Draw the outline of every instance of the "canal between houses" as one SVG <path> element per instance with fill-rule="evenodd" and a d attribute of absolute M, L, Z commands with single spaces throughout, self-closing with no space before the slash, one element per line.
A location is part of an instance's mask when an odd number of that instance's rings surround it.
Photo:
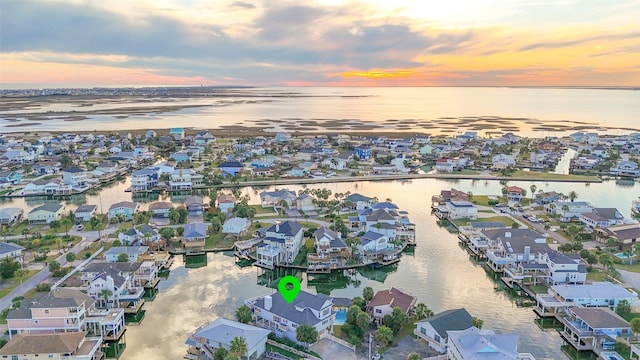
<path fill-rule="evenodd" d="M 416 225 L 416 248 L 414 254 L 405 254 L 399 264 L 388 273 L 359 273 L 321 277 L 303 276 L 302 289 L 316 293 L 316 285 L 338 297 L 360 296 L 363 287 L 370 286 L 376 291 L 394 286 L 406 289 L 435 312 L 463 307 L 484 321 L 483 329 L 492 329 L 499 333 L 517 333 L 521 335 L 519 351 L 532 353 L 538 358 L 566 359 L 561 350 L 562 341 L 557 331 L 543 331 L 534 322 L 536 317 L 530 307 L 518 307 L 513 297 L 509 296 L 501 285 L 492 279 L 479 264 L 474 264 L 465 249 L 459 247 L 456 235 L 437 225 L 435 217 L 430 214 L 430 198 L 441 190 L 453 187 L 476 194 L 500 194 L 502 186 L 498 181 L 420 179 L 404 181 L 339 183 L 310 185 L 309 188 L 327 188 L 334 192 L 356 192 L 381 199 L 391 198 L 401 209 L 408 211 L 412 220 Z M 234 311 L 247 298 L 275 291 L 258 283 L 259 268 L 251 267 L 239 268 L 232 256 L 221 254 L 208 254 L 208 266 L 196 269 L 185 268 L 180 257 L 176 259 L 170 277 L 160 283 L 160 292 L 154 301 L 145 304 L 146 317 L 140 326 L 129 326 L 126 335 L 127 348 L 122 356 L 122 360 L 173 359 L 183 358 L 186 348 L 184 342 L 189 334 L 198 327 L 219 317 L 233 318 Z M 640 195 L 640 185 L 621 186 L 612 181 L 595 184 L 535 182 L 538 190 L 563 192 L 576 191 L 579 201 L 589 201 L 598 207 L 616 207 L 628 218 L 630 214 L 631 200 Z M 105 213 L 112 202 L 131 200 L 131 194 L 123 192 L 129 185 L 127 179 L 100 191 L 100 195 L 89 195 L 72 198 L 68 204 L 69 210 L 79 203 L 102 205 Z M 19 206 L 28 210 L 43 203 L 43 199 L 14 199 L 1 206 Z M 251 204 L 259 203 L 258 192 L 271 188 L 243 188 L 243 192 L 251 196 Z M 512 181 L 509 185 L 517 185 L 529 190 L 532 181 Z M 307 186 L 287 186 L 292 190 L 299 190 Z M 180 201 L 185 197 L 169 197 L 174 201 Z M 158 201 L 157 197 L 145 201 Z"/>

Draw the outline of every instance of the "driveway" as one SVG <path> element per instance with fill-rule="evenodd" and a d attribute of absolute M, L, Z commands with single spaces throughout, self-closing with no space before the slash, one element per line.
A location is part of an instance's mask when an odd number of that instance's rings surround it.
<path fill-rule="evenodd" d="M 416 352 L 420 354 L 422 358 L 426 358 L 434 356 L 441 355 L 436 352 L 427 345 L 426 342 L 416 339 L 411 336 L 406 336 L 395 346 L 386 351 L 383 355 L 383 359 L 396 360 L 406 360 L 409 354 Z"/>
<path fill-rule="evenodd" d="M 330 340 L 325 338 L 326 339 L 322 339 L 315 344 L 311 346 L 311 350 L 317 353 L 324 359 L 357 360 L 361 360 L 365 358 L 359 357 L 350 349 L 342 345 Z"/>

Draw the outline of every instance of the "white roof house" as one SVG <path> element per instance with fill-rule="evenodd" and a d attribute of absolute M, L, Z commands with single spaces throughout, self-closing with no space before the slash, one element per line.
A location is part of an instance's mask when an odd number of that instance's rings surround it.
<path fill-rule="evenodd" d="M 203 349 L 203 344 L 213 349 L 222 347 L 228 350 L 234 338 L 244 338 L 248 350 L 243 356 L 252 359 L 259 358 L 266 352 L 266 342 L 270 331 L 265 329 L 221 318 L 219 318 L 214 321 L 198 329 L 187 339 L 186 344 L 191 346 L 201 353 L 207 360 L 207 351 Z"/>
<path fill-rule="evenodd" d="M 459 331 L 448 331 L 448 345 L 447 354 L 449 359 L 464 360 L 481 360 L 515 359 L 520 358 L 517 349 L 519 335 L 515 334 L 497 334 L 491 330 L 480 330 L 474 327 L 468 329 Z"/>

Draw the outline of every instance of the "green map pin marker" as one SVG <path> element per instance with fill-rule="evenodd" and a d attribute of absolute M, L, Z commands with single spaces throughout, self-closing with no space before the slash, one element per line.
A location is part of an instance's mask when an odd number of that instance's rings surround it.
<path fill-rule="evenodd" d="M 292 276 L 286 276 L 281 278 L 278 284 L 278 291 L 282 296 L 288 303 L 292 303 L 297 296 L 300 291 L 301 287 L 300 281 L 296 277 Z"/>

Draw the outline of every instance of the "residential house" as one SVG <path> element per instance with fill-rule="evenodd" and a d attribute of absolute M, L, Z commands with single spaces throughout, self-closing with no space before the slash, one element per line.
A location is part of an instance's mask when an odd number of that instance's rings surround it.
<path fill-rule="evenodd" d="M 179 141 L 183 140 L 185 136 L 185 132 L 183 128 L 171 128 L 169 134 L 174 140 Z"/>
<path fill-rule="evenodd" d="M 149 204 L 149 213 L 150 211 L 152 217 L 163 218 L 168 218 L 170 212 L 172 208 L 173 210 L 173 203 L 169 202 L 156 202 Z"/>
<path fill-rule="evenodd" d="M 84 191 L 89 188 L 89 184 L 86 170 L 78 167 L 69 167 L 71 168 L 62 169 L 62 178 L 64 183 L 71 186 L 73 190 L 80 191 Z"/>
<path fill-rule="evenodd" d="M 589 228 L 607 227 L 617 225 L 622 223 L 625 217 L 615 208 L 593 208 L 592 212 L 587 212 L 579 214 L 579 221 Z"/>
<path fill-rule="evenodd" d="M 474 204 L 468 201 L 449 201 L 444 204 L 437 207 L 435 213 L 437 217 L 442 218 L 446 218 L 454 220 L 456 219 L 465 218 L 473 220 L 477 219 L 478 209 Z"/>
<path fill-rule="evenodd" d="M 497 334 L 491 330 L 481 330 L 474 327 L 465 330 L 448 332 L 447 351 L 447 357 L 451 360 L 468 360 L 491 359 L 500 359 L 523 360 L 527 359 L 536 360 L 531 354 L 522 354 L 517 351 L 519 335 L 515 334 Z"/>
<path fill-rule="evenodd" d="M 393 246 L 389 241 L 388 236 L 377 232 L 371 231 L 366 231 L 360 238 L 360 243 L 358 247 L 360 253 L 372 253 L 384 251 L 391 249 Z"/>
<path fill-rule="evenodd" d="M 105 259 L 108 263 L 112 263 L 119 262 L 119 257 L 122 253 L 126 254 L 128 259 L 127 262 L 136 262 L 140 256 L 144 254 L 149 250 L 149 246 L 114 246 L 105 252 Z"/>
<path fill-rule="evenodd" d="M 290 340 L 298 342 L 296 338 L 296 328 L 301 325 L 307 325 L 315 328 L 320 335 L 324 333 L 329 333 L 335 320 L 335 313 L 333 310 L 333 302 L 331 298 L 323 294 L 312 294 L 305 291 L 300 291 L 293 301 L 294 302 L 288 303 L 279 292 L 257 298 L 249 299 L 245 302 L 247 306 L 253 310 L 254 321 L 257 326 L 274 332 L 277 336 L 287 338 Z"/>
<path fill-rule="evenodd" d="M 159 233 L 158 229 L 147 224 L 142 224 L 132 228 L 126 230 L 126 231 L 118 233 L 118 237 L 121 242 L 126 245 L 133 245 L 139 243 L 146 245 L 155 244 L 161 243 L 162 239 Z"/>
<path fill-rule="evenodd" d="M 244 236 L 251 225 L 251 220 L 246 218 L 236 217 L 226 219 L 222 227 L 222 233 L 235 235 L 239 237 Z"/>
<path fill-rule="evenodd" d="M 286 204 L 286 207 L 291 208 L 297 197 L 296 193 L 292 191 L 285 189 L 273 191 L 264 191 L 260 193 L 261 205 L 264 208 L 270 207 L 281 208 L 283 200 Z"/>
<path fill-rule="evenodd" d="M 550 191 L 552 192 L 544 192 L 540 193 L 540 192 L 535 195 L 535 200 L 536 204 L 541 205 L 550 204 L 548 203 L 556 202 L 560 199 L 561 195 L 561 194 L 554 191 Z"/>
<path fill-rule="evenodd" d="M 146 168 L 138 170 L 133 171 L 131 175 L 131 192 L 142 192 L 150 190 L 156 188 L 159 184 L 159 169 L 155 168 Z"/>
<path fill-rule="evenodd" d="M 181 151 L 170 154 L 169 158 L 172 159 L 178 163 L 183 162 L 191 162 L 192 159 L 188 152 L 184 151 Z"/>
<path fill-rule="evenodd" d="M 499 155 L 494 155 L 492 158 L 492 169 L 497 170 L 503 169 L 507 167 L 514 166 L 515 166 L 516 162 L 514 157 L 512 155 L 502 154 L 497 154 Z"/>
<path fill-rule="evenodd" d="M 336 232 L 324 226 L 322 226 L 314 232 L 314 241 L 315 239 L 314 247 L 318 256 L 329 257 L 333 254 L 342 254 L 349 252 L 349 248 L 339 232 Z"/>
<path fill-rule="evenodd" d="M 158 135 L 157 134 L 154 130 L 147 130 L 145 133 L 145 138 L 147 139 L 154 138 Z"/>
<path fill-rule="evenodd" d="M 591 151 L 591 153 L 599 158 L 603 159 L 604 158 L 608 158 L 609 156 L 608 150 L 603 146 L 602 145 L 598 145 L 594 147 L 593 147 Z"/>
<path fill-rule="evenodd" d="M 550 285 L 567 284 L 585 284 L 587 275 L 587 267 L 584 261 L 579 254 L 565 254 L 552 250 L 547 250 L 549 251 L 539 253 L 537 261 L 540 264 L 545 264 L 547 267 L 547 278 L 545 282 Z"/>
<path fill-rule="evenodd" d="M 632 176 L 636 176 L 640 175 L 640 171 L 636 162 L 624 160 L 625 161 L 619 161 L 616 167 L 610 168 L 610 173 L 613 175 Z"/>
<path fill-rule="evenodd" d="M 247 352 L 241 358 L 252 359 L 262 358 L 266 352 L 266 344 L 270 331 L 265 329 L 222 318 L 219 318 L 214 321 L 207 324 L 199 328 L 190 336 L 186 342 L 190 347 L 188 354 L 193 354 L 197 356 L 197 359 L 206 360 L 214 360 L 213 354 L 217 348 L 224 348 L 229 350 L 231 343 L 236 337 L 242 338 L 247 346 Z"/>
<path fill-rule="evenodd" d="M 468 329 L 473 326 L 473 318 L 464 308 L 448 310 L 417 322 L 413 333 L 419 338 L 425 340 L 432 349 L 442 354 L 446 353 L 446 348 L 448 337 L 448 331 L 459 331 Z"/>
<path fill-rule="evenodd" d="M 278 222 L 268 228 L 264 232 L 263 244 L 258 248 L 257 255 L 258 263 L 267 267 L 272 267 L 281 263 L 291 264 L 298 254 L 302 244 L 303 227 L 298 222 L 288 221 L 281 223 Z"/>
<path fill-rule="evenodd" d="M 349 204 L 357 210 L 362 210 L 369 207 L 374 202 L 374 198 L 367 197 L 358 193 L 354 193 L 347 196 L 343 199 L 343 204 Z"/>
<path fill-rule="evenodd" d="M 370 147 L 366 145 L 360 145 L 355 148 L 354 151 L 355 156 L 362 160 L 368 160 L 372 157 L 372 152 Z"/>
<path fill-rule="evenodd" d="M 64 184 L 62 180 L 58 178 L 48 180 L 36 180 L 26 185 L 23 190 L 23 195 L 27 196 L 32 195 L 69 195 L 72 193 L 72 189 L 71 185 Z"/>
<path fill-rule="evenodd" d="M 105 173 L 110 174 L 116 173 L 118 170 L 118 166 L 116 163 L 109 161 L 101 161 L 103 162 L 99 162 L 95 170 Z"/>
<path fill-rule="evenodd" d="M 221 170 L 223 176 L 233 176 L 237 174 L 244 168 L 243 164 L 237 161 L 229 161 L 221 163 L 216 167 Z"/>
<path fill-rule="evenodd" d="M 13 185 L 21 183 L 22 179 L 22 174 L 18 172 L 12 171 L 0 171 L 0 184 L 13 184 Z"/>
<path fill-rule="evenodd" d="M 83 269 L 81 278 L 87 285 L 87 294 L 100 302 L 100 307 L 107 308 L 123 308 L 128 313 L 137 313 L 142 307 L 144 303 L 144 286 L 135 283 L 134 272 L 140 268 L 141 263 L 97 263 L 93 262 Z"/>
<path fill-rule="evenodd" d="M 416 297 L 409 294 L 404 290 L 393 287 L 388 290 L 382 290 L 377 292 L 371 300 L 367 303 L 366 308 L 367 312 L 371 315 L 374 321 L 381 324 L 382 320 L 385 315 L 391 315 L 394 308 L 399 307 L 407 315 L 413 308 L 417 300 Z"/>
<path fill-rule="evenodd" d="M 6 242 L 0 242 L 0 261 L 8 258 L 16 262 L 21 263 L 23 262 L 23 255 L 22 253 L 25 248 L 21 246 L 14 243 Z"/>
<path fill-rule="evenodd" d="M 495 229 L 485 230 L 481 232 L 481 236 L 487 240 L 488 248 L 486 251 L 487 260 L 487 264 L 493 271 L 498 272 L 505 271 L 510 276 L 517 280 L 522 280 L 518 277 L 524 276 L 514 271 L 520 263 L 527 263 L 535 260 L 537 253 L 550 251 L 550 249 L 546 243 L 546 236 L 529 229 L 511 229 L 503 228 L 501 229 Z"/>
<path fill-rule="evenodd" d="M 447 202 L 452 201 L 468 201 L 470 200 L 468 192 L 465 192 L 452 188 L 449 190 L 441 190 L 439 195 L 432 196 L 432 207 L 434 207 L 434 204 L 441 205 Z"/>
<path fill-rule="evenodd" d="M 169 190 L 177 191 L 182 190 L 190 190 L 194 187 L 194 183 L 192 179 L 196 174 L 194 170 L 188 169 L 178 169 L 171 172 L 170 176 L 169 185 Z"/>
<path fill-rule="evenodd" d="M 306 212 L 315 211 L 316 207 L 314 203 L 315 199 L 311 196 L 305 193 L 301 193 L 296 199 L 295 202 L 296 206 L 295 207 L 297 210 Z"/>
<path fill-rule="evenodd" d="M 568 222 L 574 220 L 579 220 L 580 214 L 585 213 L 593 213 L 593 207 L 590 203 L 586 202 L 574 201 L 575 202 L 556 201 L 543 206 L 545 211 L 549 214 L 554 214 L 559 216 L 561 221 Z"/>
<path fill-rule="evenodd" d="M 524 191 L 525 190 L 520 187 L 516 186 L 508 186 L 506 195 L 508 203 L 518 203 L 521 201 L 524 196 Z"/>
<path fill-rule="evenodd" d="M 103 338 L 99 337 L 87 337 L 87 332 L 72 332 L 70 333 L 30 334 L 18 335 L 9 341 L 0 351 L 0 357 L 7 358 L 25 360 L 36 360 L 43 358 L 58 360 L 99 360 L 105 357 L 101 350 Z"/>
<path fill-rule="evenodd" d="M 193 196 L 189 196 L 185 199 L 185 203 L 186 211 L 187 209 L 189 215 L 202 215 L 204 208 L 204 202 L 203 197 L 191 195 Z"/>
<path fill-rule="evenodd" d="M 205 245 L 205 241 L 208 234 L 208 228 L 206 224 L 202 223 L 189 223 L 184 226 L 183 239 L 183 246 L 186 248 L 203 248 Z"/>
<path fill-rule="evenodd" d="M 64 208 L 63 205 L 52 203 L 47 203 L 31 210 L 28 214 L 28 220 L 30 224 L 37 223 L 44 223 L 48 224 L 53 221 L 57 221 L 61 220 L 64 212 Z"/>
<path fill-rule="evenodd" d="M 621 285 L 608 282 L 593 282 L 588 284 L 562 284 L 550 286 L 547 294 L 537 294 L 535 312 L 542 316 L 553 315 L 560 313 L 571 307 L 607 307 L 611 309 L 615 309 L 621 300 L 626 300 L 629 304 L 633 304 L 638 299 L 638 295 L 634 292 L 627 289 Z"/>
<path fill-rule="evenodd" d="M 634 223 L 632 224 L 624 224 L 611 226 L 603 228 L 596 228 L 594 231 L 596 241 L 605 244 L 609 243 L 609 239 L 613 239 L 620 250 L 624 249 L 628 249 L 634 246 L 640 239 L 640 224 Z"/>
<path fill-rule="evenodd" d="M 23 209 L 19 208 L 10 207 L 6 208 L 0 208 L 0 225 L 6 225 L 10 226 L 19 222 L 20 222 L 24 214 Z"/>
<path fill-rule="evenodd" d="M 95 217 L 97 207 L 96 205 L 80 205 L 74 212 L 76 220 L 79 221 L 89 221 L 94 215 Z"/>
<path fill-rule="evenodd" d="M 227 214 L 233 211 L 235 207 L 236 203 L 236 201 L 235 197 L 231 194 L 220 193 L 217 198 L 218 206 L 218 207 L 223 213 Z"/>
<path fill-rule="evenodd" d="M 435 169 L 436 171 L 441 172 L 449 173 L 453 172 L 456 168 L 459 162 L 455 159 L 447 158 L 442 158 L 437 160 L 436 159 Z"/>
<path fill-rule="evenodd" d="M 613 350 L 619 338 L 628 338 L 633 335 L 630 323 L 610 309 L 606 308 L 583 308 L 573 307 L 566 310 L 567 316 L 561 318 L 564 328 L 560 333 L 562 337 L 578 351 L 593 350 L 601 349 L 604 350 Z"/>
<path fill-rule="evenodd" d="M 122 202 L 118 202 L 111 205 L 108 211 L 108 219 L 111 221 L 120 220 L 122 217 L 125 221 L 132 220 L 135 213 L 137 213 L 139 209 L 139 204 L 135 202 L 124 201 Z"/>
<path fill-rule="evenodd" d="M 22 164 L 32 162 L 34 159 L 34 155 L 28 152 L 21 150 L 9 150 L 4 153 L 0 158 L 8 161 L 11 163 L 20 163 Z"/>

